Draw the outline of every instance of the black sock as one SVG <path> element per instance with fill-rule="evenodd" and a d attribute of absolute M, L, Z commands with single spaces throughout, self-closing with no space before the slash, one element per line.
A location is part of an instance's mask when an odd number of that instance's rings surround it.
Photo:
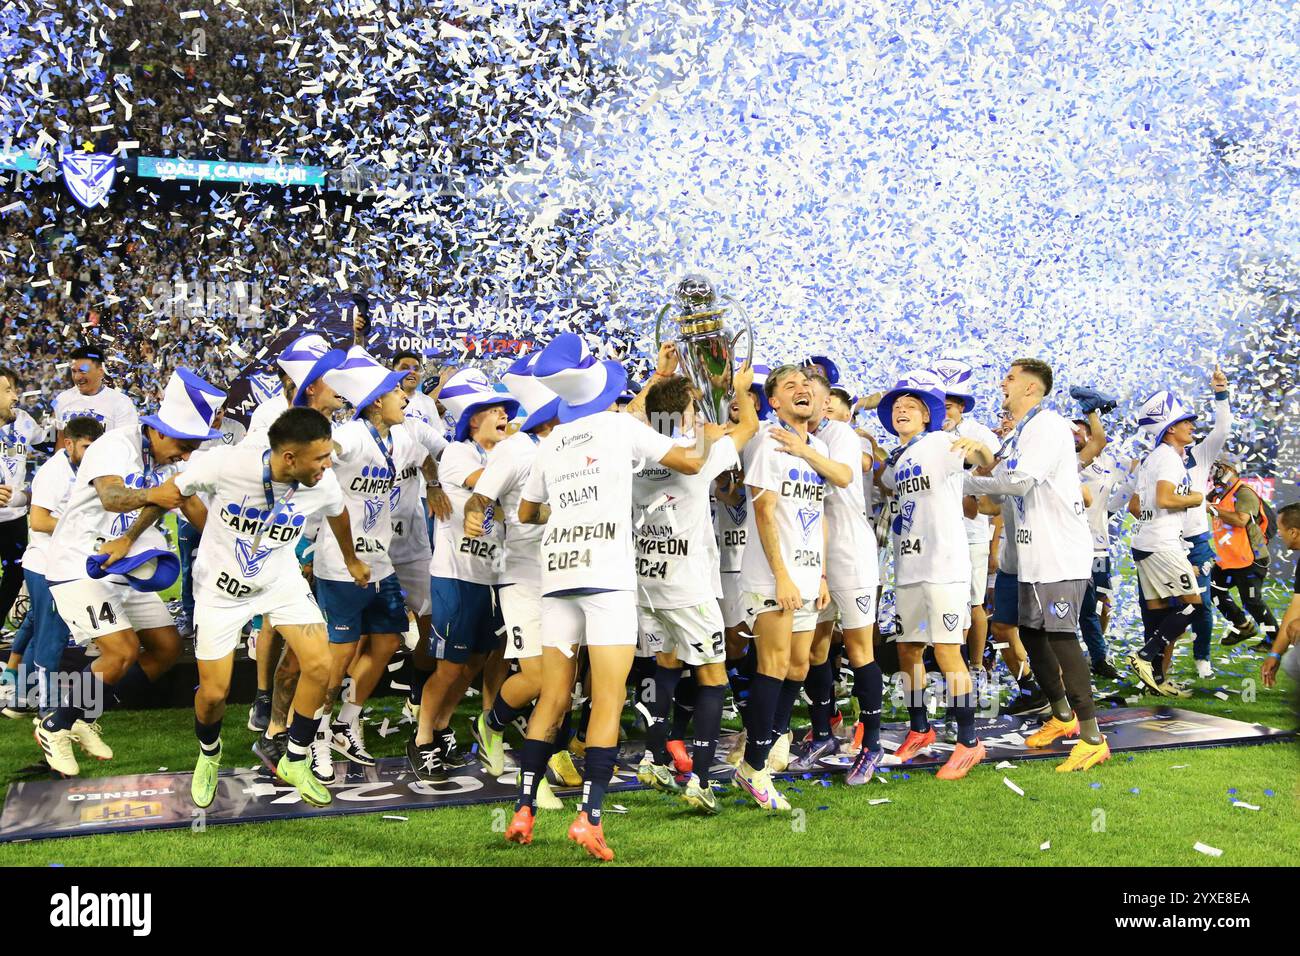
<path fill-rule="evenodd" d="M 763 768 L 775 736 L 773 730 L 777 701 L 784 682 L 779 678 L 757 672 L 751 681 L 749 700 L 746 716 L 746 731 L 745 762 L 752 768 L 757 770 Z"/>
<path fill-rule="evenodd" d="M 661 665 L 656 668 L 653 677 L 653 693 L 645 706 L 651 716 L 648 724 L 646 746 L 656 763 L 663 765 L 669 762 L 666 746 L 669 728 L 668 715 L 676 689 L 681 679 L 682 668 L 668 668 Z"/>
<path fill-rule="evenodd" d="M 864 727 L 863 746 L 869 750 L 877 750 L 881 748 L 880 739 L 883 692 L 883 675 L 879 665 L 875 660 L 853 670 L 854 684 L 853 692 L 859 703 L 860 719 Z"/>
<path fill-rule="evenodd" d="M 65 701 L 51 709 L 42 720 L 42 727 L 48 731 L 53 732 L 70 729 L 76 721 L 86 719 L 85 708 L 72 702 L 65 691 Z M 81 687 L 90 689 L 91 694 L 97 693 L 106 710 L 114 698 L 114 686 L 105 682 L 99 688 L 95 688 L 95 681 L 100 679 L 89 662 L 82 670 Z"/>
<path fill-rule="evenodd" d="M 628 682 L 632 690 L 633 700 L 645 700 L 647 691 L 652 685 L 658 664 L 655 656 L 649 657 L 634 657 L 629 673 Z M 584 737 L 586 724 L 584 719 L 583 730 Z"/>
<path fill-rule="evenodd" d="M 295 710 L 291 711 L 288 729 L 288 740 L 286 753 L 290 761 L 304 760 L 308 755 L 309 749 L 315 738 L 320 723 L 319 718 L 313 715 L 302 715 Z"/>
<path fill-rule="evenodd" d="M 591 714 L 591 701 L 589 695 L 584 701 L 581 708 L 576 736 L 579 741 L 585 742 L 587 730 Z"/>
<path fill-rule="evenodd" d="M 695 735 L 692 741 L 692 752 L 693 770 L 703 786 L 708 786 L 714 761 L 718 739 L 721 731 L 722 713 L 725 696 L 725 685 L 698 686 L 696 698 L 694 727 Z"/>
<path fill-rule="evenodd" d="M 1149 639 L 1138 653 L 1139 657 L 1152 665 L 1153 673 L 1158 681 L 1163 677 L 1165 649 L 1179 638 L 1187 629 L 1191 620 L 1191 614 L 1184 613 L 1185 607 L 1170 608 L 1156 625 Z"/>
<path fill-rule="evenodd" d="M 213 723 L 209 724 L 202 723 L 196 715 L 194 724 L 196 736 L 200 743 L 200 747 L 203 754 L 210 757 L 216 757 L 221 751 L 220 734 L 222 723 L 220 719 Z"/>
<path fill-rule="evenodd" d="M 725 666 L 729 685 L 737 709 L 743 717 L 744 710 L 747 705 L 748 691 L 751 675 L 743 672 L 742 668 L 746 658 L 743 657 L 727 661 Z"/>
<path fill-rule="evenodd" d="M 496 732 L 501 733 L 514 720 L 521 714 L 529 709 L 528 705 L 521 707 L 514 707 L 507 702 L 502 694 L 498 693 L 493 705 L 485 719 L 489 728 Z"/>
<path fill-rule="evenodd" d="M 152 682 L 137 661 L 127 671 L 122 678 L 113 688 L 112 693 L 108 694 L 109 687 L 105 684 L 106 700 L 112 701 L 114 706 L 131 706 L 139 703 L 140 699 Z"/>
<path fill-rule="evenodd" d="M 610 747 L 588 747 L 585 754 L 583 795 L 580 809 L 586 812 L 589 820 L 594 825 L 600 825 L 603 799 L 610 782 L 618 753 L 618 746 Z"/>
<path fill-rule="evenodd" d="M 531 739 L 524 739 L 519 758 L 519 774 L 520 790 L 515 809 L 525 807 L 534 808 L 538 788 L 545 777 L 546 766 L 555 747 L 550 742 Z"/>
<path fill-rule="evenodd" d="M 911 681 L 908 681 L 908 688 L 905 693 L 907 710 L 909 715 L 910 730 L 920 733 L 924 733 L 931 728 L 925 704 L 925 696 L 926 684 L 923 678 L 918 687 L 910 687 Z"/>
<path fill-rule="evenodd" d="M 910 730 L 920 733 L 924 733 L 931 728 L 925 706 L 907 706 L 909 716 Z"/>
<path fill-rule="evenodd" d="M 803 685 L 803 681 L 786 679 L 782 683 L 778 696 L 774 719 L 773 730 L 777 737 L 789 732 L 793 711 Z"/>
<path fill-rule="evenodd" d="M 572 735 L 572 710 L 566 709 L 561 720 L 556 736 L 554 748 L 557 751 L 567 749 L 569 743 Z"/>
<path fill-rule="evenodd" d="M 693 671 L 685 674 L 678 684 L 674 695 L 671 728 L 668 739 L 684 741 L 695 710 L 698 686 Z"/>
<path fill-rule="evenodd" d="M 975 730 L 975 708 L 973 694 L 960 694 L 955 697 L 951 712 L 956 721 L 958 741 L 962 746 L 973 747 L 978 742 Z"/>
<path fill-rule="evenodd" d="M 805 684 L 810 701 L 809 710 L 814 740 L 825 740 L 831 736 L 831 725 L 834 709 L 834 675 L 833 666 L 830 659 L 824 662 L 810 667 Z"/>
<path fill-rule="evenodd" d="M 409 669 L 409 684 L 406 693 L 408 701 L 414 706 L 421 706 L 423 690 L 429 678 L 433 672 L 419 669 L 415 664 L 413 655 L 408 661 L 404 670 Z"/>
<path fill-rule="evenodd" d="M 80 708 L 65 704 L 54 708 L 48 711 L 41 721 L 42 728 L 50 732 L 56 732 L 70 729 L 77 719 L 82 719 L 83 713 Z"/>

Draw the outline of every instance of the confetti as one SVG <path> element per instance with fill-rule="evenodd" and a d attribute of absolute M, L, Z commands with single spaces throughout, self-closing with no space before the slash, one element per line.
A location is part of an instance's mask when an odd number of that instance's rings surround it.
<path fill-rule="evenodd" d="M 1215 857 L 1219 857 L 1223 855 L 1223 850 L 1208 845 L 1198 841 L 1194 844 L 1193 849 L 1208 856 Z"/>
<path fill-rule="evenodd" d="M 1021 788 L 1008 778 L 1004 776 L 1003 783 L 1016 794 L 1024 797 L 1025 793 Z"/>

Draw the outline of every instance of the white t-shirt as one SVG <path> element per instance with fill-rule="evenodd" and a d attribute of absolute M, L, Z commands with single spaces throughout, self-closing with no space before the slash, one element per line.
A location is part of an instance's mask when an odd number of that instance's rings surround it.
<path fill-rule="evenodd" d="M 393 532 L 390 550 L 391 561 L 396 565 L 429 560 L 431 551 L 425 504 L 425 483 L 421 468 L 427 457 L 438 458 L 448 444 L 440 432 L 418 419 L 409 418 L 393 430 L 405 430 L 413 440 L 407 447 L 410 452 L 408 457 L 395 463 L 398 470 L 398 478 L 393 509 Z"/>
<path fill-rule="evenodd" d="M 122 478 L 127 489 L 147 489 L 164 483 L 184 465 L 155 466 L 152 457 L 145 455 L 141 430 L 137 424 L 107 432 L 89 446 L 78 469 L 72 493 L 48 545 L 46 578 L 53 583 L 87 578 L 86 561 L 104 541 L 123 536 L 140 512 L 121 513 L 105 511 L 93 483 L 96 478 L 115 476 Z M 137 547 L 166 547 L 165 540 L 156 525 L 137 538 Z M 107 581 L 124 584 L 126 579 L 118 576 L 108 576 Z"/>
<path fill-rule="evenodd" d="M 751 489 L 745 522 L 747 546 L 742 557 L 740 587 L 742 591 L 769 597 L 776 595 L 776 582 L 760 539 L 755 516 L 754 501 L 759 492 L 776 495 L 775 521 L 780 551 L 787 572 L 805 602 L 816 599 L 819 594 L 821 577 L 824 572 L 824 509 L 828 488 L 824 478 L 805 461 L 784 451 L 771 436 L 773 431 L 785 427 L 779 422 L 765 422 L 746 446 L 744 456 L 745 484 Z M 808 443 L 818 453 L 827 455 L 826 443 L 814 435 L 808 435 Z"/>
<path fill-rule="evenodd" d="M 267 447 L 269 443 L 268 433 L 271 426 L 281 414 L 290 408 L 289 399 L 283 392 L 269 398 L 257 406 L 250 417 L 248 430 L 244 437 L 243 441 L 250 441 L 263 447 Z"/>
<path fill-rule="evenodd" d="M 637 553 L 638 605 L 665 610 L 697 606 L 715 599 L 713 576 L 718 564 L 718 552 L 709 511 L 709 491 L 713 480 L 724 472 L 739 467 L 740 462 L 731 437 L 723 437 L 712 445 L 700 473 L 689 476 L 649 462 L 633 476 L 634 535 Z M 675 444 L 689 448 L 696 444 L 695 438 L 676 438 Z"/>
<path fill-rule="evenodd" d="M 1213 463 L 1218 459 L 1226 442 L 1233 420 L 1228 400 L 1224 399 L 1215 401 L 1215 417 L 1214 426 L 1204 439 L 1187 449 L 1192 488 L 1204 494 L 1208 489 Z M 1209 532 L 1210 528 L 1208 513 L 1204 505 L 1182 511 L 1184 539 L 1190 539 Z"/>
<path fill-rule="evenodd" d="M 392 537 L 392 503 L 397 463 L 411 458 L 413 440 L 403 428 L 390 429 L 390 455 L 384 455 L 365 421 L 353 420 L 336 427 L 333 432 L 333 440 L 339 447 L 334 457 L 334 472 L 341 488 L 348 513 L 356 558 L 370 566 L 372 585 L 394 573 L 389 551 Z M 351 582 L 341 550 L 331 529 L 321 527 L 313 554 L 314 574 L 318 579 Z"/>
<path fill-rule="evenodd" d="M 1177 494 L 1189 494 L 1192 489 L 1192 479 L 1184 460 L 1171 445 L 1162 443 L 1146 457 L 1139 469 L 1137 480 L 1140 515 L 1131 542 L 1132 547 L 1147 552 L 1182 552 L 1183 516 L 1180 510 L 1160 508 L 1156 503 L 1157 486 L 1160 481 L 1171 482 Z"/>
<path fill-rule="evenodd" d="M 72 417 L 92 417 L 104 425 L 105 430 L 109 431 L 138 424 L 139 415 L 131 400 L 123 393 L 109 386 L 101 386 L 99 391 L 91 395 L 83 395 L 75 387 L 64 390 L 55 397 L 53 404 L 53 413 L 58 429 L 63 429 Z"/>
<path fill-rule="evenodd" d="M 14 421 L 0 428 L 0 484 L 8 487 L 15 492 L 24 492 L 27 486 L 27 461 L 40 429 L 32 417 L 24 411 L 17 409 Z M 20 519 L 26 515 L 28 507 L 0 507 L 0 522 Z"/>
<path fill-rule="evenodd" d="M 904 446 L 892 467 L 886 464 L 881 483 L 893 493 L 891 531 L 896 587 L 919 583 L 969 583 L 971 570 L 962 506 L 962 486 L 965 462 L 963 455 L 951 449 L 956 436 L 941 431 L 923 433 Z"/>
<path fill-rule="evenodd" d="M 1092 537 L 1083 506 L 1077 455 L 1070 423 L 1057 412 L 1041 409 L 1023 423 L 1023 427 L 1009 436 L 994 474 L 1026 476 L 1033 483 L 1024 495 L 1013 500 L 1016 509 L 1015 534 L 1019 579 L 1027 583 L 1047 583 L 1086 579 L 1090 576 L 1092 560 Z"/>
<path fill-rule="evenodd" d="M 1089 527 L 1092 536 L 1094 557 L 1109 555 L 1110 534 L 1109 530 L 1110 516 L 1108 508 L 1111 495 L 1119 474 L 1119 467 L 1113 456 L 1107 452 L 1103 452 L 1087 465 L 1079 468 L 1082 483 L 1092 497 L 1092 504 L 1086 508 Z"/>
<path fill-rule="evenodd" d="M 75 483 L 76 473 L 65 451 L 61 449 L 37 469 L 31 485 L 31 504 L 45 509 L 57 519 L 65 509 Z M 46 550 L 52 535 L 29 529 L 28 544 L 22 559 L 23 570 L 45 575 L 47 563 Z"/>
<path fill-rule="evenodd" d="M 721 572 L 736 573 L 740 571 L 747 540 L 745 524 L 748 507 L 748 497 L 743 480 L 736 483 L 733 490 L 739 494 L 739 501 L 734 506 L 716 498 L 713 504 L 715 533 L 719 554 L 719 567 Z"/>
<path fill-rule="evenodd" d="M 825 421 L 815 435 L 826 444 L 830 459 L 850 466 L 852 477 L 846 488 L 828 486 L 829 496 L 825 504 L 828 527 L 828 551 L 826 567 L 829 588 L 833 590 L 849 590 L 876 587 L 879 583 L 879 569 L 875 535 L 870 520 L 863 484 L 861 439 L 848 424 L 837 421 Z"/>
<path fill-rule="evenodd" d="M 502 585 L 523 584 L 541 587 L 541 542 L 545 527 L 538 524 L 521 524 L 517 518 L 523 490 L 538 456 L 540 440 L 526 432 L 518 431 L 497 444 L 487 458 L 487 462 L 475 488 L 476 492 L 498 503 L 496 518 L 503 531 L 505 555 L 499 580 Z"/>
<path fill-rule="evenodd" d="M 408 395 L 408 403 L 405 410 L 405 415 L 408 420 L 417 420 L 432 427 L 439 432 L 443 432 L 444 424 L 442 418 L 438 413 L 435 400 L 417 388 L 414 392 Z"/>
<path fill-rule="evenodd" d="M 673 441 L 634 417 L 622 413 L 601 412 L 559 425 L 540 443 L 537 457 L 521 496 L 536 503 L 548 503 L 551 509 L 542 537 L 542 590 L 545 595 L 577 591 L 633 591 L 637 587 L 631 517 L 633 473 L 647 462 L 659 462 L 673 450 Z"/>
<path fill-rule="evenodd" d="M 271 502 L 267 500 L 264 468 L 270 450 L 249 446 L 214 449 L 190 465 L 177 479 L 177 487 L 185 495 L 201 495 L 208 504 L 208 514 L 194 565 L 195 588 L 212 590 L 236 600 L 255 595 L 300 574 L 294 548 L 312 514 L 335 516 L 344 511 L 343 495 L 333 469 L 327 469 L 315 487 L 300 486 L 290 495 L 290 484 L 271 480 Z"/>
<path fill-rule="evenodd" d="M 504 540 L 502 524 L 491 505 L 486 509 L 484 521 L 484 534 L 476 538 L 467 537 L 464 533 L 465 507 L 474 490 L 464 483 L 475 472 L 483 470 L 489 456 L 473 439 L 449 443 L 439 462 L 439 475 L 442 486 L 452 507 L 451 517 L 446 521 L 438 520 L 435 529 L 434 553 L 430 565 L 430 575 L 478 584 L 497 584 L 504 557 Z"/>
<path fill-rule="evenodd" d="M 964 416 L 951 433 L 963 438 L 970 438 L 980 442 L 996 454 L 1002 442 L 988 427 L 968 416 Z M 977 514 L 974 518 L 963 518 L 968 544 L 980 544 L 991 541 L 991 521 L 988 515 Z"/>

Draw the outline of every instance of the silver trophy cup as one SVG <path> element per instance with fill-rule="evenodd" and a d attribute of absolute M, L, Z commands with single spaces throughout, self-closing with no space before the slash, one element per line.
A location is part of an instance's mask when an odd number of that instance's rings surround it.
<path fill-rule="evenodd" d="M 746 363 L 752 363 L 753 333 L 749 317 L 739 302 L 728 296 L 718 294 L 707 276 L 691 273 L 679 281 L 674 292 L 674 298 L 660 309 L 656 322 L 656 349 L 665 339 L 665 320 L 670 318 L 676 325 L 676 343 L 682 372 L 702 391 L 701 412 L 706 421 L 725 425 L 729 420 L 729 407 L 734 397 L 733 378 L 737 357 L 743 357 Z"/>

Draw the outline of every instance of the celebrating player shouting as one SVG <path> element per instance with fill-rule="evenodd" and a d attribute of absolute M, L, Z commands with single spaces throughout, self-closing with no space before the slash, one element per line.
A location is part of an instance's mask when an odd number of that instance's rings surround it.
<path fill-rule="evenodd" d="M 172 482 L 185 497 L 201 493 L 211 497 L 195 566 L 196 620 L 195 654 L 200 679 L 195 698 L 195 730 L 201 747 L 190 790 L 195 805 L 207 808 L 215 797 L 221 752 L 220 735 L 236 650 L 243 626 L 258 614 L 283 637 L 298 659 L 300 670 L 288 731 L 288 749 L 276 769 L 277 776 L 296 787 L 305 801 L 318 807 L 330 803 L 330 793 L 312 774 L 307 755 L 316 733 L 330 671 L 330 653 L 324 619 L 294 558 L 294 547 L 309 516 L 319 512 L 327 518 L 346 562 L 354 562 L 350 524 L 336 476 L 330 469 L 333 444 L 329 421 L 312 409 L 292 407 L 273 422 L 268 433 L 270 447 L 264 450 L 252 445 L 213 449 Z"/>
<path fill-rule="evenodd" d="M 1146 619 L 1145 644 L 1127 659 L 1143 684 L 1160 695 L 1180 697 L 1184 693 L 1166 680 L 1166 651 L 1191 624 L 1191 614 L 1203 599 L 1196 572 L 1183 548 L 1184 511 L 1203 506 L 1204 493 L 1194 490 L 1186 459 L 1186 449 L 1192 440 L 1195 417 L 1171 392 L 1160 391 L 1146 401 L 1138 422 L 1154 432 L 1155 447 L 1139 467 L 1136 495 L 1129 508 L 1137 513 L 1138 525 L 1132 537 L 1132 549 L 1146 606 L 1154 613 Z"/>
<path fill-rule="evenodd" d="M 829 459 L 825 442 L 807 432 L 812 419 L 821 412 L 805 373 L 795 365 L 783 365 L 768 373 L 764 394 L 777 420 L 764 423 L 744 455 L 745 482 L 750 505 L 745 520 L 747 543 L 742 560 L 740 587 L 757 657 L 757 670 L 751 682 L 746 717 L 745 753 L 735 772 L 735 781 L 764 810 L 790 810 L 790 803 L 773 785 L 769 759 L 779 736 L 783 746 L 775 755 L 777 769 L 784 770 L 789 756 L 789 717 L 806 674 L 818 614 L 831 601 L 825 573 L 826 525 L 822 519 L 828 479 L 843 487 L 852 478 L 849 466 Z M 791 669 L 801 663 L 802 673 Z"/>
<path fill-rule="evenodd" d="M 1011 414 L 1014 429 L 1001 448 L 992 476 L 967 478 L 967 488 L 977 494 L 1011 495 L 1016 516 L 1015 543 L 1019 573 L 1018 586 L 1019 633 L 1036 678 L 1051 703 L 1052 715 L 1026 742 L 1030 747 L 1045 747 L 1060 738 L 1078 733 L 1079 741 L 1057 771 L 1085 770 L 1109 758 L 1109 747 L 1097 724 L 1088 666 L 1078 643 L 1078 615 L 1091 572 L 1092 538 L 1085 512 L 1072 430 L 1069 421 L 1040 405 L 1054 383 L 1051 368 L 1042 360 L 1027 358 L 1014 361 L 1003 381 L 1004 409 Z"/>
<path fill-rule="evenodd" d="M 839 747 L 830 727 L 834 708 L 834 671 L 829 655 L 833 630 L 838 620 L 853 675 L 853 693 L 858 702 L 864 740 L 845 781 L 853 787 L 870 781 L 883 754 L 880 745 L 883 675 L 873 656 L 872 631 L 876 616 L 876 594 L 879 583 L 879 568 L 875 536 L 866 503 L 861 439 L 845 421 L 832 418 L 832 390 L 828 378 L 815 368 L 805 372 L 825 417 L 818 418 L 810 432 L 826 444 L 828 458 L 850 469 L 849 483 L 835 488 L 824 504 L 827 530 L 826 577 L 831 600 L 819 615 L 809 659 L 806 684 L 809 697 L 813 738 L 791 767 L 798 770 L 818 770 L 822 759 L 835 753 Z"/>
<path fill-rule="evenodd" d="M 975 707 L 971 677 L 961 653 L 969 623 L 970 561 L 962 500 L 964 471 L 967 461 L 987 466 L 993 464 L 993 452 L 977 440 L 944 434 L 945 396 L 939 381 L 927 371 L 905 375 L 881 400 L 877 412 L 885 428 L 899 438 L 900 446 L 889 455 L 881 476 L 881 485 L 893 495 L 891 530 L 894 554 L 896 604 L 903 628 L 897 639 L 900 667 L 904 675 L 910 730 L 895 756 L 906 762 L 936 741 L 926 713 L 924 651 L 929 644 L 943 673 L 957 727 L 957 745 L 938 775 L 939 779 L 960 779 L 982 760 L 986 751 L 975 732 Z"/>

